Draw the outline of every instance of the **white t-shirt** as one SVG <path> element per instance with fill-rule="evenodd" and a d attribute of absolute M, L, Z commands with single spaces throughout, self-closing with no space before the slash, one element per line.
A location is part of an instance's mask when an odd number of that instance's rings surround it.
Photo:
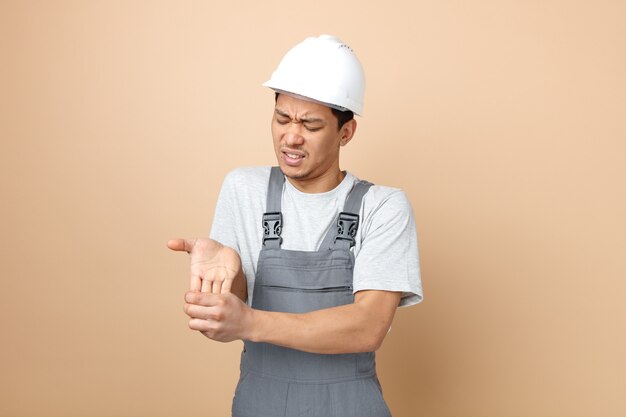
<path fill-rule="evenodd" d="M 373 185 L 363 198 L 360 213 L 360 222 L 353 251 L 355 256 L 355 266 L 353 280 L 353 291 L 370 290 L 402 291 L 400 306 L 410 306 L 423 300 L 415 223 L 411 206 L 405 194 L 399 189 Z M 210 237 L 236 250 L 240 255 L 248 287 L 248 303 L 252 300 L 258 258 L 262 243 L 262 216 L 266 211 L 266 204 L 270 167 L 238 168 L 227 174 L 222 186 L 215 211 Z M 288 250 L 317 251 L 329 228 L 336 220 L 338 213 L 342 211 L 348 193 L 358 179 L 348 172 L 342 182 L 333 190 L 323 193 L 303 193 L 286 180 L 283 189 L 281 210 L 283 218 L 281 247 Z"/>

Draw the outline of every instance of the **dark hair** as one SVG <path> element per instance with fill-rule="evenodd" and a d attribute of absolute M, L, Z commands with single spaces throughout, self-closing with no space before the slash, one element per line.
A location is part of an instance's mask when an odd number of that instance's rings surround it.
<path fill-rule="evenodd" d="M 332 114 L 337 118 L 338 124 L 338 129 L 341 129 L 345 123 L 353 119 L 354 118 L 354 114 L 352 111 L 348 110 L 343 111 L 330 107 Z M 275 100 L 276 102 L 279 94 L 277 91 L 275 94 Z"/>

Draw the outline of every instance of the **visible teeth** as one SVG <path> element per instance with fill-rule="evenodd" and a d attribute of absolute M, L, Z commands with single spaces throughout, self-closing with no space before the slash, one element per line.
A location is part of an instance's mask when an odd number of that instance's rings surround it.
<path fill-rule="evenodd" d="M 293 159 L 301 158 L 301 156 L 299 155 L 294 154 L 286 153 L 287 156 Z"/>

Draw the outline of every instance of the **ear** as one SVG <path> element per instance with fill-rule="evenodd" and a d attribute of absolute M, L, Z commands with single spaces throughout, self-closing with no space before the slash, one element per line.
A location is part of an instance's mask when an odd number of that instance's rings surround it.
<path fill-rule="evenodd" d="M 342 126 L 340 134 L 340 146 L 345 146 L 350 142 L 354 135 L 357 127 L 357 123 L 355 119 L 351 119 Z"/>

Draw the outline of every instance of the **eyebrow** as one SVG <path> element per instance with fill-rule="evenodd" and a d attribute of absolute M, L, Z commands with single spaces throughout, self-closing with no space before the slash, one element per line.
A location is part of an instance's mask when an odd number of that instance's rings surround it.
<path fill-rule="evenodd" d="M 300 122 L 307 123 L 314 123 L 318 122 L 321 123 L 325 123 L 325 120 L 321 118 L 310 117 L 304 116 L 299 119 Z M 275 113 L 279 115 L 279 116 L 286 117 L 291 119 L 290 115 L 284 111 L 278 108 L 275 108 Z"/>

